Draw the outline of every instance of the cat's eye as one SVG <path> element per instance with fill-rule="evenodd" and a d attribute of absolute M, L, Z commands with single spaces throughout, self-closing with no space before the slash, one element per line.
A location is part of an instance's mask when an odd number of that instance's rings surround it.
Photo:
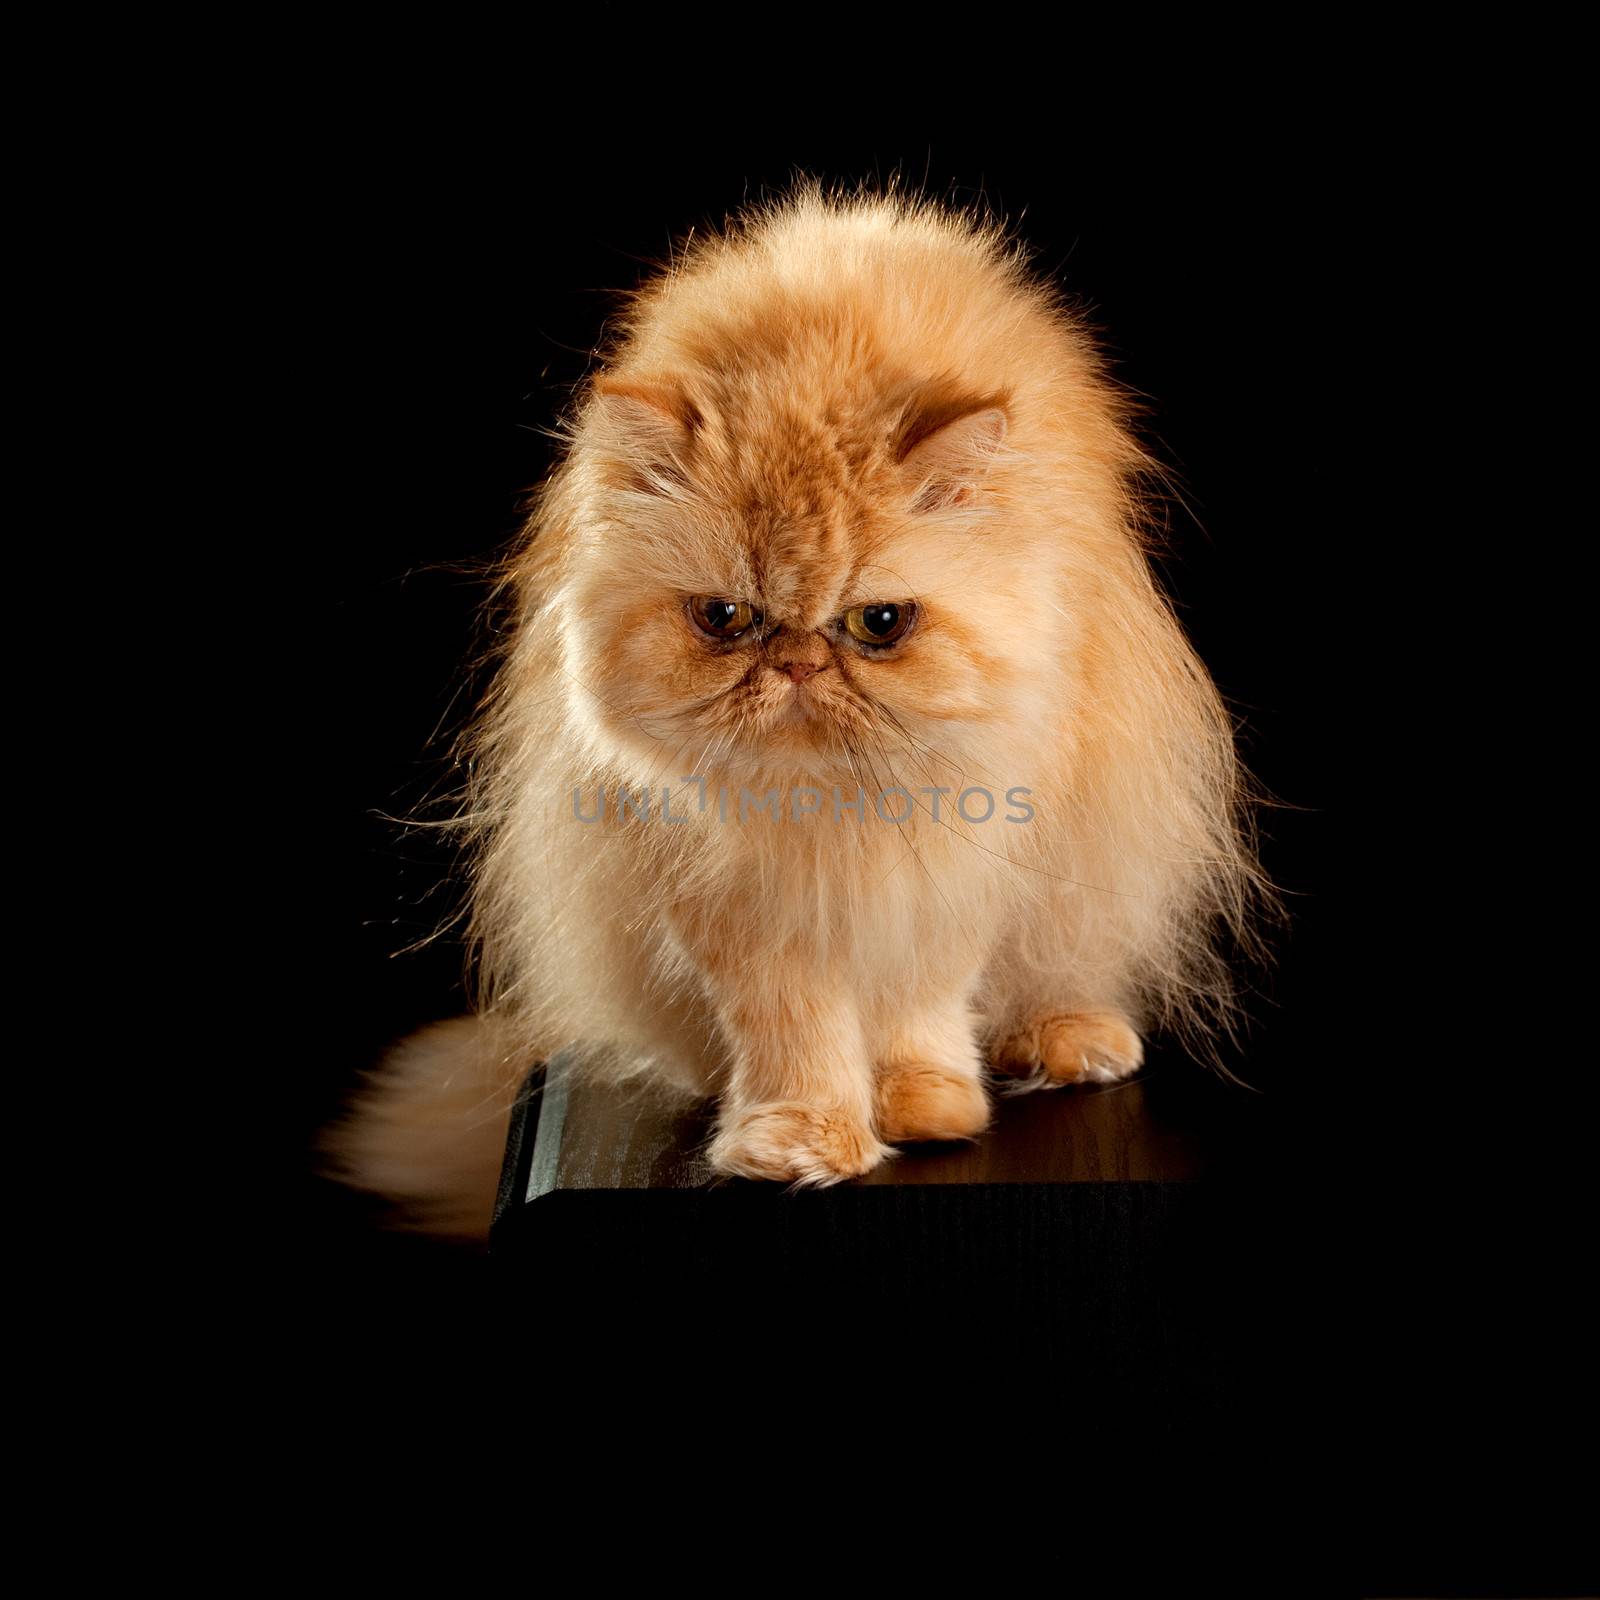
<path fill-rule="evenodd" d="M 904 637 L 914 620 L 917 607 L 911 602 L 897 604 L 877 603 L 854 608 L 845 614 L 844 623 L 847 630 L 856 641 L 869 646 L 886 646 Z"/>
<path fill-rule="evenodd" d="M 763 615 L 746 602 L 711 596 L 694 596 L 688 603 L 689 614 L 699 630 L 710 638 L 725 642 L 737 640 L 753 627 L 760 627 Z"/>

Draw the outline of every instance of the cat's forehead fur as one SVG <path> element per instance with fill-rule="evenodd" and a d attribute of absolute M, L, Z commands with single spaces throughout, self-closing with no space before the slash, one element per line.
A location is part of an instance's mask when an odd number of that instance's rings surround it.
<path fill-rule="evenodd" d="M 796 388 L 798 359 L 742 367 L 694 389 L 701 419 L 686 456 L 686 473 L 705 514 L 718 519 L 747 562 L 751 589 L 773 613 L 813 623 L 828 615 L 904 522 L 904 489 L 895 464 L 895 432 L 903 407 L 891 382 L 867 387 L 850 381 L 843 367 L 819 360 Z"/>
<path fill-rule="evenodd" d="M 738 232 L 706 242 L 637 294 L 618 324 L 618 340 L 602 379 L 613 391 L 647 396 L 672 419 L 657 441 L 672 470 L 655 506 L 636 496 L 627 509 L 632 526 L 651 525 L 655 557 L 682 556 L 684 585 L 711 581 L 710 553 L 740 590 L 787 614 L 816 621 L 861 583 L 884 599 L 898 594 L 888 575 L 875 588 L 869 573 L 893 549 L 909 518 L 903 461 L 918 429 L 984 405 L 1003 404 L 1014 441 L 1025 442 L 1042 417 L 1062 405 L 1062 381 L 1086 355 L 996 230 L 954 220 L 948 213 L 880 199 L 844 206 L 816 201 L 757 216 Z M 604 453 L 604 424 L 591 409 L 586 441 Z M 640 454 L 635 435 L 611 443 L 619 460 Z"/>

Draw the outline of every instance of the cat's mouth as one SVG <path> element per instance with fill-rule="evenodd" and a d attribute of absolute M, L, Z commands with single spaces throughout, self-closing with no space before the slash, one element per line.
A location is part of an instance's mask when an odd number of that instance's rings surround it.
<path fill-rule="evenodd" d="M 789 753 L 846 754 L 857 741 L 873 737 L 875 722 L 872 709 L 848 678 L 836 670 L 824 670 L 798 682 L 773 672 L 748 674 L 739 685 L 706 703 L 685 708 L 676 715 L 696 721 L 713 746 L 759 758 L 775 748 Z"/>
<path fill-rule="evenodd" d="M 814 693 L 805 682 L 793 685 L 778 720 L 780 725 L 789 726 L 811 724 L 824 720 L 825 714 Z"/>
<path fill-rule="evenodd" d="M 830 674 L 834 681 L 787 685 L 780 705 L 769 705 L 762 726 L 762 740 L 768 744 L 806 750 L 817 755 L 846 756 L 856 742 L 872 735 L 871 713 L 851 691 Z"/>

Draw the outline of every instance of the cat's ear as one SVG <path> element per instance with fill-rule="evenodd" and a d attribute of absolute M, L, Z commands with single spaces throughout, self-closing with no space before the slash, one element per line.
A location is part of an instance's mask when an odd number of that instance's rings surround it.
<path fill-rule="evenodd" d="M 926 392 L 910 407 L 898 433 L 897 446 L 902 471 L 916 489 L 915 509 L 924 510 L 964 503 L 991 470 L 1006 437 L 1009 421 L 1002 395 L 979 396 L 941 387 Z"/>
<path fill-rule="evenodd" d="M 668 495 L 685 482 L 689 450 L 700 420 L 697 410 L 681 387 L 668 378 L 650 379 L 602 375 L 594 381 L 594 441 L 601 455 L 610 462 L 620 483 L 643 493 Z"/>

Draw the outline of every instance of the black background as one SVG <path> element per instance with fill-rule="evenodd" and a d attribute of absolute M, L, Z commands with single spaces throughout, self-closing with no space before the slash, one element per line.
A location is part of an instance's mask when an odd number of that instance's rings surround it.
<path fill-rule="evenodd" d="M 781 88 L 752 70 L 785 41 L 741 30 L 737 65 L 689 83 L 639 49 L 620 78 L 608 10 L 468 64 L 378 48 L 305 73 L 263 120 L 231 185 L 244 223 L 229 237 L 217 331 L 232 416 L 229 482 L 266 520 L 257 542 L 239 551 L 243 658 L 262 710 L 239 742 L 262 833 L 218 936 L 239 955 L 225 1014 L 246 1019 L 238 1071 L 251 1088 L 240 1145 L 262 1151 L 248 1199 L 265 1302 L 332 1393 L 401 1340 L 396 1330 L 448 1303 L 457 1332 L 489 1315 L 469 1262 L 373 1233 L 366 1209 L 311 1179 L 305 1145 L 363 1065 L 415 1023 L 460 1009 L 460 950 L 448 937 L 401 955 L 456 909 L 443 845 L 391 822 L 451 790 L 447 735 L 472 702 L 482 586 L 475 569 L 517 531 L 521 498 L 549 467 L 548 426 L 588 367 L 610 303 L 680 237 L 803 172 L 850 181 L 900 175 L 936 195 L 986 202 L 1010 220 L 1101 329 L 1117 375 L 1153 406 L 1147 437 L 1184 486 L 1163 575 L 1192 637 L 1239 717 L 1246 760 L 1282 805 L 1263 814 L 1266 863 L 1293 913 L 1241 1070 L 1279 1106 L 1287 1186 L 1278 1223 L 1283 1273 L 1325 1318 L 1270 1358 L 1309 1420 L 1302 1470 L 1335 1493 L 1326 1514 L 1387 1553 L 1389 1581 L 1485 1583 L 1501 1563 L 1562 1556 L 1577 1526 L 1570 1452 L 1591 1435 L 1578 1350 L 1576 1174 L 1562 1134 L 1579 1116 L 1507 1083 L 1540 1038 L 1524 944 L 1487 897 L 1504 862 L 1472 805 L 1462 742 L 1479 682 L 1453 642 L 1462 545 L 1488 510 L 1447 490 L 1434 441 L 1462 380 L 1445 356 L 1443 265 L 1520 206 L 1488 112 L 1413 113 L 1405 75 L 1371 62 L 1317 87 L 1293 74 L 1179 102 L 1121 66 L 1092 102 L 1079 96 L 1081 68 L 977 102 L 946 90 L 958 60 L 855 55 Z"/>

